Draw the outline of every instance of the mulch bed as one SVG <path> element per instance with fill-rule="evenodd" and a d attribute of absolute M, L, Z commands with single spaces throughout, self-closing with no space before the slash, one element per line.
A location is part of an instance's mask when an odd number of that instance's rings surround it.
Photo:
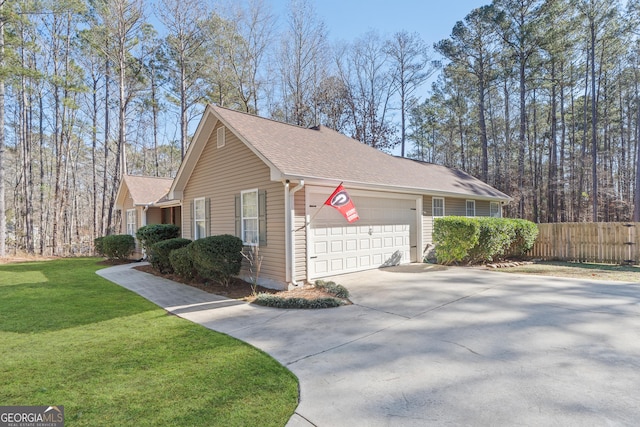
<path fill-rule="evenodd" d="M 140 271 L 194 287 L 210 293 L 236 299 L 252 302 L 255 298 L 252 291 L 251 284 L 238 278 L 233 278 L 231 282 L 228 286 L 215 282 L 207 281 L 200 279 L 188 280 L 180 276 L 173 274 L 162 274 L 149 265 L 142 265 L 133 268 Z M 256 293 L 267 293 L 276 295 L 285 298 L 293 297 L 311 299 L 329 297 L 333 296 L 310 285 L 306 285 L 292 290 L 283 291 L 257 286 Z"/>

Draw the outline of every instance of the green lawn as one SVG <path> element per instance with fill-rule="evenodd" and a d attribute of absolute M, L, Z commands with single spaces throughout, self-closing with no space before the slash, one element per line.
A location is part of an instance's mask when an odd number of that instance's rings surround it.
<path fill-rule="evenodd" d="M 268 355 L 242 342 L 171 315 L 137 295 L 95 275 L 97 259 L 85 258 L 0 265 L 0 405 L 64 405 L 66 426 L 219 426 L 284 426 L 297 406 L 298 386 L 296 377 Z"/>

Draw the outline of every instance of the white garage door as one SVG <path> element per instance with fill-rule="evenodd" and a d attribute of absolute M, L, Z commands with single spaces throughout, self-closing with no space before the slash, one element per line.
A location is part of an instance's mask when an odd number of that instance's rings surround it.
<path fill-rule="evenodd" d="M 309 214 L 312 218 L 309 230 L 309 258 L 310 278 L 315 278 L 411 262 L 416 260 L 416 198 L 393 198 L 369 197 L 349 192 L 361 219 L 351 224 L 335 209 L 329 206 L 322 207 L 331 190 L 318 194 L 312 192 L 309 196 Z"/>

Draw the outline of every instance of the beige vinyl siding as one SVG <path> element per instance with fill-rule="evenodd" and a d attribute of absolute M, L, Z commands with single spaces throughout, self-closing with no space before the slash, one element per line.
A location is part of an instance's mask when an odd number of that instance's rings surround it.
<path fill-rule="evenodd" d="M 209 199 L 208 226 L 210 235 L 230 234 L 235 235 L 235 196 L 245 190 L 257 189 L 266 190 L 267 208 L 267 245 L 259 248 L 263 259 L 260 277 L 285 282 L 285 272 L 284 187 L 282 183 L 270 181 L 270 169 L 256 155 L 229 130 L 225 129 L 225 146 L 217 149 L 217 129 L 221 126 L 219 122 L 213 130 L 184 190 L 182 220 L 183 225 L 182 236 L 193 240 L 193 226 L 192 221 L 193 199 L 201 197 Z"/>
<path fill-rule="evenodd" d="M 303 189 L 294 194 L 294 208 L 295 212 L 294 219 L 294 230 L 297 230 L 295 236 L 295 272 L 296 270 L 295 280 L 304 282 L 307 277 L 307 250 L 306 246 L 307 238 L 307 227 L 305 227 L 306 215 L 305 217 L 306 211 L 305 207 L 306 201 L 305 199 L 306 193 Z"/>
<path fill-rule="evenodd" d="M 422 230 L 423 245 L 426 247 L 426 245 L 432 243 L 433 241 L 432 235 L 433 231 L 432 201 L 432 196 L 423 196 L 423 212 L 422 219 L 423 225 Z M 446 212 L 446 200 L 445 202 L 445 214 Z M 425 248 L 422 248 L 424 252 Z"/>
<path fill-rule="evenodd" d="M 147 224 L 161 224 L 162 222 L 162 209 L 157 207 L 152 207 L 147 210 Z"/>
<path fill-rule="evenodd" d="M 466 200 L 471 200 L 473 199 L 461 198 L 463 199 L 453 198 L 445 198 L 445 216 L 466 216 Z"/>
<path fill-rule="evenodd" d="M 484 201 L 476 200 L 475 202 L 476 212 L 476 216 L 479 216 L 486 217 L 490 216 L 490 202 L 488 201 Z"/>

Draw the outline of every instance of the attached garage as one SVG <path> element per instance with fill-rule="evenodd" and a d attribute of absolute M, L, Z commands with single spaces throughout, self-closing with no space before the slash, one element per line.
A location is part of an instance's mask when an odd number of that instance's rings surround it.
<path fill-rule="evenodd" d="M 309 280 L 322 277 L 417 261 L 418 236 L 422 234 L 418 231 L 422 200 L 421 196 L 361 191 L 348 191 L 361 218 L 350 225 L 339 212 L 323 203 L 334 189 L 321 187 L 307 187 L 307 216 L 310 220 L 307 237 Z"/>
<path fill-rule="evenodd" d="M 324 277 L 422 260 L 425 244 L 430 243 L 433 217 L 458 212 L 462 215 L 487 215 L 509 199 L 507 195 L 460 170 L 387 154 L 321 125 L 305 128 L 208 104 L 166 199 L 184 208 L 182 216 L 182 237 L 195 238 L 194 230 L 205 222 L 205 234 L 233 234 L 242 238 L 245 245 L 253 247 L 256 243 L 250 236 L 261 236 L 258 242 L 262 260 L 259 281 L 262 286 L 286 288 Z M 341 182 L 350 196 L 359 214 L 359 221 L 349 223 L 335 208 L 323 204 Z M 188 214 L 197 201 L 205 201 L 199 216 Z M 257 208 L 251 204 L 252 197 L 236 197 L 256 193 L 263 196 Z M 250 279 L 250 269 L 244 268 L 242 276 Z"/>

